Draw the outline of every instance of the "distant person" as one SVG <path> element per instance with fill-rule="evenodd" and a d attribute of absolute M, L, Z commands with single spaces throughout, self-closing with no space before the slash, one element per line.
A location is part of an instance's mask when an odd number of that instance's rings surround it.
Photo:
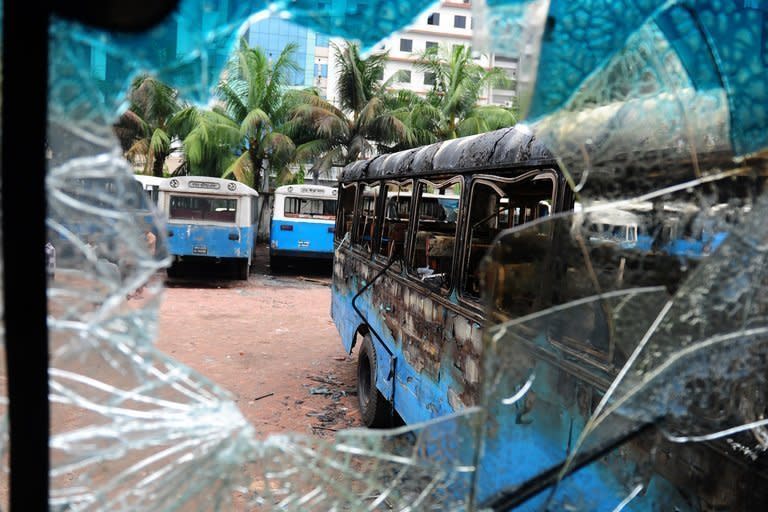
<path fill-rule="evenodd" d="M 154 258 L 156 253 L 156 247 L 157 237 L 150 229 L 146 229 L 144 236 L 146 245 L 148 249 L 149 255 L 152 258 Z M 139 299 L 143 298 L 143 293 L 146 283 L 144 283 L 136 289 L 136 290 L 133 294 L 129 294 L 127 298 L 130 299 Z"/>

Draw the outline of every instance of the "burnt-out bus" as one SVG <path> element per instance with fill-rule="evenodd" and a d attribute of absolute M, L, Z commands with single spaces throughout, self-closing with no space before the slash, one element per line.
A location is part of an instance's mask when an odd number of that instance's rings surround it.
<path fill-rule="evenodd" d="M 496 510 L 527 509 L 612 510 L 623 503 L 627 510 L 736 510 L 745 503 L 768 503 L 767 437 L 759 426 L 713 442 L 707 436 L 743 416 L 744 424 L 764 417 L 766 403 L 751 390 L 728 402 L 703 373 L 713 367 L 710 334 L 687 323 L 696 308 L 683 302 L 716 277 L 708 274 L 748 221 L 764 184 L 764 171 L 714 155 L 697 161 L 713 170 L 706 176 L 656 191 L 629 187 L 622 201 L 582 201 L 551 152 L 526 129 L 515 127 L 353 162 L 343 170 L 339 186 L 331 312 L 346 351 L 358 353 L 358 398 L 362 419 L 368 427 L 387 427 L 396 419 L 412 424 L 472 410 L 474 428 L 457 436 L 471 437 L 476 454 L 473 501 Z M 685 177 L 691 161 L 654 155 L 671 180 Z M 729 375 L 742 383 L 752 379 L 764 398 L 765 375 Z M 450 215 L 433 204 L 441 196 L 454 205 Z M 590 183 L 599 191 L 599 175 Z M 715 410 L 703 410 L 709 398 Z M 747 447 L 740 452 L 727 443 Z"/>

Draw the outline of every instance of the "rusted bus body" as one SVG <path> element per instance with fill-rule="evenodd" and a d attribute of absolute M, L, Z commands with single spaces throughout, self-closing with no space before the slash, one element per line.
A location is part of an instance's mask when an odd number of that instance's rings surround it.
<path fill-rule="evenodd" d="M 622 492 L 633 497 L 628 510 L 762 510 L 768 503 L 768 446 L 765 427 L 739 428 L 766 417 L 768 342 L 760 332 L 765 323 L 766 300 L 763 246 L 756 239 L 764 219 L 765 161 L 725 162 L 706 171 L 723 179 L 701 180 L 653 198 L 655 217 L 651 223 L 634 214 L 630 223 L 642 225 L 638 240 L 595 238 L 594 223 L 615 221 L 614 212 L 596 207 L 586 212 L 545 219 L 545 225 L 500 234 L 487 258 L 483 279 L 487 310 L 483 348 L 485 424 L 480 434 L 489 463 L 478 463 L 479 479 L 514 492 L 520 482 L 529 482 L 572 454 L 575 459 L 601 447 L 612 447 L 579 472 L 559 484 L 548 505 L 557 509 L 602 510 Z M 513 444 L 525 456 L 525 466 L 493 456 Z M 513 409 L 502 405 L 524 382 L 530 387 Z M 534 282 L 518 279 L 524 268 L 539 276 Z M 646 205 L 641 202 L 623 205 L 626 211 L 642 212 Z M 667 160 L 671 173 L 680 172 L 685 163 Z M 547 501 L 540 495 L 525 504 L 533 509 Z M 536 243 L 542 230 L 549 234 L 547 244 Z"/>
<path fill-rule="evenodd" d="M 483 310 L 479 295 L 464 293 L 470 263 L 475 270 L 479 267 L 478 247 L 473 254 L 465 241 L 473 183 L 482 177 L 498 177 L 511 181 L 546 172 L 553 180 L 549 196 L 555 211 L 568 204 L 567 189 L 552 157 L 529 133 L 511 128 L 480 136 L 461 139 L 358 162 L 347 167 L 340 180 L 340 208 L 336 229 L 336 251 L 334 269 L 332 314 L 347 351 L 352 351 L 358 337 L 368 336 L 374 347 L 378 373 L 374 379 L 379 393 L 408 424 L 447 414 L 478 403 L 480 395 Z M 396 254 L 384 254 L 379 248 L 389 240 L 385 219 L 386 194 L 377 194 L 377 222 L 370 230 L 364 216 L 363 200 L 372 193 L 362 188 L 396 182 L 401 189 L 407 181 L 410 188 L 403 196 L 413 194 L 404 242 Z M 455 222 L 444 222 L 453 232 L 413 228 L 424 209 L 423 204 L 441 197 L 457 200 L 458 204 Z M 355 301 L 363 316 L 354 311 L 352 300 L 369 282 L 370 287 Z M 449 276 L 447 283 L 431 278 L 439 271 Z M 429 186 L 446 182 L 442 196 Z M 434 262 L 434 268 L 418 267 L 422 259 Z M 427 270 L 431 275 L 418 274 Z"/>
<path fill-rule="evenodd" d="M 600 209 L 572 213 L 574 198 L 553 157 L 529 134 L 514 128 L 380 157 L 348 166 L 341 177 L 331 312 L 347 352 L 359 345 L 358 388 L 365 422 L 383 426 L 395 412 L 408 423 L 427 420 L 479 404 L 478 429 L 464 434 L 475 441 L 478 454 L 475 498 L 478 503 L 503 503 L 506 491 L 514 494 L 571 455 L 600 403 L 666 303 L 696 276 L 698 265 L 716 251 L 710 241 L 737 228 L 754 206 L 764 183 L 764 174 L 730 173 L 737 164 L 713 154 L 713 173 L 724 172 L 729 178 L 680 188 L 653 200 L 652 220 L 642 208 L 602 214 Z M 576 453 L 591 453 L 604 445 L 612 448 L 557 485 L 555 493 L 534 495 L 521 510 L 539 510 L 548 498 L 550 506 L 580 510 L 610 510 L 635 492 L 626 510 L 736 510 L 746 503 L 766 503 L 768 496 L 761 431 L 750 431 L 713 442 L 682 444 L 666 442 L 656 427 L 657 411 L 636 405 L 673 402 L 674 392 L 668 389 L 665 398 L 644 395 L 608 417 L 586 436 Z M 432 236 L 421 229 L 424 213 L 417 202 L 411 204 L 402 243 L 397 250 L 381 251 L 396 238 L 385 209 L 391 193 L 387 182 L 419 199 L 422 185 L 430 192 L 460 189 L 453 243 L 444 244 L 448 225 L 423 223 L 439 232 L 441 251 L 452 248 L 449 271 L 417 267 L 431 250 L 420 246 Z M 692 397 L 662 425 L 674 432 L 701 434 L 717 430 L 717 422 L 705 422 Z M 615 227 L 617 218 L 628 218 L 634 236 L 617 239 L 594 229 L 596 224 Z M 483 198 L 487 196 L 505 229 L 485 234 Z M 666 176 L 684 176 L 690 162 L 665 159 Z M 630 198 L 654 189 L 651 182 L 641 180 L 626 190 Z M 737 399 L 738 411 L 751 404 L 755 402 Z M 363 206 L 360 198 L 377 196 L 378 200 Z M 504 188 L 504 202 L 492 190 Z M 525 201 L 526 208 L 510 208 L 517 201 Z M 765 387 L 765 375 L 754 382 Z M 523 388 L 521 400 L 510 401 Z M 653 426 L 636 434 L 635 427 Z"/>

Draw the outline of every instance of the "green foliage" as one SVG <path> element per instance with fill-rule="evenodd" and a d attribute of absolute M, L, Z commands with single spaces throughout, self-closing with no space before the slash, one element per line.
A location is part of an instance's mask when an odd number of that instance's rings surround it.
<path fill-rule="evenodd" d="M 424 109 L 414 116 L 418 118 L 413 122 L 417 125 L 424 125 L 425 121 L 420 119 L 422 115 L 433 116 L 439 112 L 436 136 L 441 140 L 479 133 L 515 124 L 518 119 L 514 111 L 503 107 L 491 106 L 478 106 L 478 101 L 484 92 L 491 86 L 500 86 L 511 87 L 511 82 L 502 70 L 498 68 L 487 70 L 472 60 L 470 48 L 463 46 L 455 46 L 450 50 L 439 51 L 436 47 L 428 48 L 420 57 L 417 69 L 434 76 L 434 84 L 425 101 L 436 110 Z"/>
<path fill-rule="evenodd" d="M 178 99 L 178 92 L 170 86 L 148 75 L 142 75 L 133 80 L 129 93 L 129 109 L 118 119 L 113 128 L 123 148 L 126 158 L 135 165 L 142 165 L 143 174 L 151 174 L 162 177 L 165 161 L 172 151 L 172 140 L 185 136 L 189 126 L 183 123 L 180 116 L 185 107 Z"/>
<path fill-rule="evenodd" d="M 261 48 L 249 46 L 244 37 L 227 65 L 224 78 L 218 86 L 219 105 L 208 111 L 200 111 L 195 119 L 197 126 L 183 142 L 192 171 L 227 177 L 231 176 L 255 188 L 262 186 L 262 178 L 270 169 L 280 176 L 286 175 L 288 165 L 293 159 L 295 144 L 287 133 L 287 123 L 291 106 L 287 93 L 288 80 L 291 72 L 298 68 L 291 58 L 296 50 L 296 45 L 288 44 L 274 62 L 270 61 Z"/>
<path fill-rule="evenodd" d="M 378 152 L 413 142 L 413 137 L 409 128 L 402 119 L 391 110 L 386 91 L 389 82 L 381 82 L 387 53 L 374 54 L 366 58 L 361 57 L 359 48 L 355 43 L 347 42 L 344 46 L 333 45 L 339 71 L 338 90 L 340 109 L 319 96 L 316 91 L 308 90 L 295 92 L 291 123 L 292 132 L 296 141 L 301 140 L 296 152 L 297 160 L 314 162 L 310 171 L 315 182 L 319 174 L 335 165 L 344 165 L 357 159 L 370 157 Z"/>

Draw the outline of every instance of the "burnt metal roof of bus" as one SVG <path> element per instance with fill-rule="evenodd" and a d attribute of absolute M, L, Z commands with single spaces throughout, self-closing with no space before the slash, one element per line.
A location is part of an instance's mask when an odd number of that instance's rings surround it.
<path fill-rule="evenodd" d="M 397 178 L 417 174 L 429 174 L 437 172 L 460 173 L 465 171 L 504 167 L 509 168 L 519 167 L 526 168 L 544 163 L 555 165 L 555 159 L 549 150 L 528 131 L 517 127 L 512 127 L 482 134 L 454 139 L 390 154 L 380 155 L 376 157 L 351 163 L 344 168 L 340 181 L 351 181 L 362 179 Z"/>

